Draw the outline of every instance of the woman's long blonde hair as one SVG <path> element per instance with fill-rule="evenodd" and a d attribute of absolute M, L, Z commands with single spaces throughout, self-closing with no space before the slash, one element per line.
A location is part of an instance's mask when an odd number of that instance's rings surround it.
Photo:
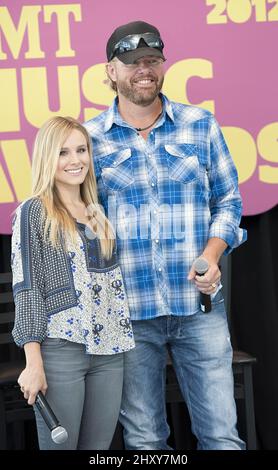
<path fill-rule="evenodd" d="M 39 130 L 36 137 L 34 145 L 32 163 L 32 197 L 37 197 L 42 201 L 45 211 L 46 218 L 45 225 L 45 238 L 49 240 L 54 246 L 58 246 L 61 242 L 61 236 L 66 241 L 68 237 L 73 242 L 77 241 L 77 234 L 75 221 L 63 203 L 55 184 L 55 175 L 61 148 L 73 130 L 77 130 L 81 132 L 86 140 L 89 155 L 92 155 L 92 149 L 90 136 L 84 127 L 76 120 L 70 117 L 65 117 L 57 116 L 48 120 Z M 102 254 L 106 258 L 110 258 L 113 250 L 115 235 L 110 223 L 104 214 L 98 202 L 96 180 L 93 167 L 92 159 L 90 159 L 88 172 L 83 183 L 80 186 L 80 192 L 81 198 L 85 205 L 88 213 L 92 218 L 96 234 L 100 241 Z"/>

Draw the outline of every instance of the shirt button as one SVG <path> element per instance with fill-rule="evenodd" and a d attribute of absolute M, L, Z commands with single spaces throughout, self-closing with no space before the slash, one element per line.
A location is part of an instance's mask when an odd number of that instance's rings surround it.
<path fill-rule="evenodd" d="M 114 160 L 113 165 L 116 166 L 117 164 L 116 160 L 115 162 Z"/>
<path fill-rule="evenodd" d="M 154 187 L 156 185 L 153 183 L 151 183 L 151 186 Z"/>
<path fill-rule="evenodd" d="M 159 266 L 158 271 L 161 272 L 162 270 L 161 266 L 160 268 Z"/>
<path fill-rule="evenodd" d="M 157 211 L 155 210 L 152 212 L 155 214 L 157 214 Z"/>
<path fill-rule="evenodd" d="M 157 243 L 159 243 L 159 240 L 157 239 L 154 241 Z"/>

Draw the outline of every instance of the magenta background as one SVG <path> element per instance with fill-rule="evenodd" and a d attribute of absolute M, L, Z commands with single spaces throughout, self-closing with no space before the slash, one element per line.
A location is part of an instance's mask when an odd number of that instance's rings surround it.
<path fill-rule="evenodd" d="M 209 99 L 215 100 L 215 115 L 221 126 L 235 126 L 245 129 L 252 135 L 255 142 L 259 131 L 267 124 L 277 121 L 278 97 L 277 91 L 278 75 L 277 52 L 278 26 L 277 22 L 256 23 L 253 13 L 249 21 L 242 24 L 229 23 L 221 25 L 206 25 L 206 17 L 211 8 L 206 6 L 205 0 L 173 0 L 164 2 L 160 0 L 133 2 L 126 0 L 111 1 L 87 0 L 66 3 L 81 4 L 82 22 L 76 22 L 71 19 L 71 44 L 76 53 L 76 57 L 64 58 L 55 58 L 55 52 L 58 44 L 56 20 L 52 19 L 52 23 L 44 23 L 41 13 L 41 48 L 46 52 L 46 58 L 30 60 L 23 57 L 28 47 L 26 36 L 18 61 L 11 58 L 0 63 L 2 68 L 18 68 L 19 99 L 22 106 L 20 72 L 21 67 L 48 66 L 50 108 L 54 110 L 59 108 L 57 89 L 57 73 L 56 69 L 58 65 L 78 65 L 81 79 L 85 71 L 92 65 L 105 62 L 105 48 L 107 39 L 114 28 L 123 23 L 140 19 L 155 24 L 160 30 L 165 43 L 166 67 L 186 58 L 201 58 L 210 60 L 213 65 L 214 78 L 210 80 L 191 79 L 188 88 L 188 97 L 194 104 Z M 257 169 L 252 177 L 240 186 L 243 199 L 245 216 L 266 211 L 277 203 L 278 196 L 277 185 L 264 184 L 258 181 Z M 25 139 L 30 154 L 36 129 L 27 123 L 21 108 L 20 116 L 22 129 L 18 132 L 0 134 L 0 140 Z M 41 5 L 63 3 L 52 0 L 31 0 L 1 1 L 1 6 L 8 6 L 13 18 L 17 23 L 22 5 Z M 0 233 L 10 233 L 10 214 L 18 204 L 1 204 Z M 83 108 L 92 106 L 81 93 L 81 114 L 79 119 L 84 120 Z M 1 39 L 3 49 L 10 56 L 5 39 Z M 269 164 L 258 155 L 257 164 Z M 0 151 L 0 164 L 6 168 Z M 270 4 L 268 9 L 274 5 Z"/>

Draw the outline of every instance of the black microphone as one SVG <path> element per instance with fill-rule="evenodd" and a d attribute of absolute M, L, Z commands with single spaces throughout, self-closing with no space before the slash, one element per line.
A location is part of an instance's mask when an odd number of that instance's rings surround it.
<path fill-rule="evenodd" d="M 35 403 L 36 408 L 37 408 L 44 420 L 51 432 L 51 437 L 53 441 L 57 444 L 61 444 L 65 442 L 68 438 L 68 434 L 66 430 L 60 424 L 52 409 L 51 408 L 42 392 L 38 392 Z"/>
<path fill-rule="evenodd" d="M 197 258 L 193 264 L 193 266 L 198 276 L 202 276 L 206 273 L 209 268 L 209 264 L 207 260 L 205 258 L 199 257 L 201 258 Z M 210 295 L 200 292 L 200 302 L 201 310 L 205 313 L 209 313 L 211 310 L 211 300 Z"/>

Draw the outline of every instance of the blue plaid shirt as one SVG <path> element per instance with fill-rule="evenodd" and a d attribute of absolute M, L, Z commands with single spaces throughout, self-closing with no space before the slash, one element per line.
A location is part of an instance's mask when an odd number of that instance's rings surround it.
<path fill-rule="evenodd" d="M 174 315 L 181 316 L 195 314 L 199 309 L 199 293 L 194 284 L 186 279 L 193 262 L 203 251 L 210 237 L 219 237 L 228 244 L 227 253 L 246 240 L 246 232 L 239 228 L 242 204 L 238 188 L 237 173 L 219 126 L 211 113 L 202 109 L 169 101 L 165 96 L 161 95 L 163 110 L 161 117 L 145 141 L 132 126 L 123 121 L 118 111 L 117 98 L 109 109 L 84 125 L 92 136 L 94 160 L 100 200 L 109 218 L 116 228 L 119 260 L 123 272 L 132 320 L 148 319 L 164 315 Z"/>

